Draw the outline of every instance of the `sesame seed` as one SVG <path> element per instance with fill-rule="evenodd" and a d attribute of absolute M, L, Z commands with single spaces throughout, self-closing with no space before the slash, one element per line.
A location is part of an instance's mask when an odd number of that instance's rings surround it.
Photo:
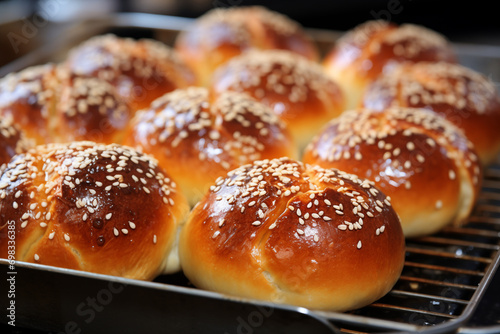
<path fill-rule="evenodd" d="M 34 259 L 35 261 L 39 261 L 39 259 L 40 259 L 38 254 L 34 254 Z"/>
<path fill-rule="evenodd" d="M 113 228 L 113 232 L 116 237 L 120 236 L 119 235 L 119 230 L 117 228 Z"/>
<path fill-rule="evenodd" d="M 277 224 L 274 222 L 269 226 L 270 231 L 271 230 L 275 228 Z"/>
<path fill-rule="evenodd" d="M 67 233 L 65 235 L 64 233 L 64 238 L 68 243 L 70 241 L 70 237 Z"/>
<path fill-rule="evenodd" d="M 357 246 L 358 249 L 361 249 L 362 245 L 361 241 L 358 241 Z"/>
<path fill-rule="evenodd" d="M 128 234 L 128 230 L 124 228 L 120 230 L 122 231 L 121 232 L 126 235 Z"/>
<path fill-rule="evenodd" d="M 261 222 L 259 221 L 254 221 L 252 224 L 252 225 L 257 226 L 261 225 Z"/>
<path fill-rule="evenodd" d="M 26 227 L 28 222 L 27 221 L 23 221 L 21 224 L 21 228 L 25 228 Z"/>
<path fill-rule="evenodd" d="M 51 241 L 53 239 L 55 235 L 55 231 L 51 232 L 48 237 Z"/>
<path fill-rule="evenodd" d="M 157 242 L 157 238 L 156 233 L 153 237 L 153 243 L 156 244 Z"/>
<path fill-rule="evenodd" d="M 304 233 L 304 231 L 300 229 L 298 229 L 296 230 L 299 235 L 303 235 Z"/>
<path fill-rule="evenodd" d="M 338 229 L 341 230 L 347 230 L 347 225 L 341 224 L 342 225 L 338 225 Z"/>

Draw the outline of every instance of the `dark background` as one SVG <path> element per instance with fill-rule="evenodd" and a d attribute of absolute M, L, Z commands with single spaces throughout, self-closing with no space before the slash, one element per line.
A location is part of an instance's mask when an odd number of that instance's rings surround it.
<path fill-rule="evenodd" d="M 473 43 L 483 43 L 500 45 L 500 19 L 495 1 L 480 0 L 468 1 L 430 0 L 278 0 L 269 1 L 257 0 L 144 0 L 140 1 L 128 0 L 105 0 L 0 0 L 0 22 L 27 16 L 40 10 L 46 6 L 60 6 L 57 17 L 50 17 L 55 20 L 103 14 L 110 11 L 123 11 L 156 13 L 181 16 L 196 17 L 215 7 L 224 7 L 252 5 L 262 5 L 287 15 L 305 26 L 338 30 L 347 30 L 364 21 L 376 18 L 388 19 L 397 23 L 416 23 L 438 31 L 455 41 L 465 41 Z"/>

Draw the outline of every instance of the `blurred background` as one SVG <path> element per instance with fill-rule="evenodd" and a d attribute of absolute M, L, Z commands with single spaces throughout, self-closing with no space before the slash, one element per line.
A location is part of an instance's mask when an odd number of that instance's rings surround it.
<path fill-rule="evenodd" d="M 81 18 L 96 17 L 115 12 L 136 12 L 153 13 L 194 18 L 215 7 L 262 5 L 287 15 L 307 27 L 344 31 L 365 21 L 378 18 L 400 23 L 411 23 L 420 24 L 444 34 L 452 41 L 457 42 L 492 45 L 500 45 L 500 21 L 493 1 L 482 0 L 468 1 L 430 0 L 329 0 L 277 0 L 269 1 L 247 0 L 144 0 L 140 1 L 128 0 L 0 0 L 0 66 L 9 62 L 57 37 L 62 27 L 53 22 L 65 23 L 73 22 Z"/>

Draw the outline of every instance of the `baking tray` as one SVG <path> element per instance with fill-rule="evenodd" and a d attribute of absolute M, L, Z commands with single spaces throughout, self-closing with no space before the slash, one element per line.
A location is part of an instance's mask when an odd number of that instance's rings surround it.
<path fill-rule="evenodd" d="M 475 210 L 468 223 L 458 228 L 449 227 L 434 235 L 418 239 L 409 239 L 405 267 L 401 278 L 390 293 L 375 303 L 359 310 L 343 313 L 316 311 L 303 308 L 232 297 L 194 288 L 182 273 L 160 276 L 152 282 L 147 282 L 20 262 L 16 262 L 13 275 L 6 260 L 0 258 L 0 267 L 7 277 L 15 276 L 16 326 L 58 332 L 107 333 L 111 332 L 130 333 L 362 333 L 484 333 L 499 333 L 500 329 L 495 323 L 495 319 L 476 323 L 472 322 L 500 265 L 500 164 L 495 164 L 485 172 L 484 188 Z M 70 48 L 95 35 L 107 33 L 136 38 L 152 38 L 172 45 L 179 31 L 188 29 L 193 19 L 161 15 L 134 13 L 124 13 L 74 22 L 58 23 L 58 27 L 52 28 L 50 41 L 30 53 L 0 68 L 0 76 L 34 65 L 63 60 Z M 500 81 L 500 47 L 466 44 L 454 44 L 461 63 L 487 75 L 496 82 Z M 307 29 L 324 55 L 343 32 Z M 0 283 L 2 294 L 11 287 L 4 278 Z M 10 299 L 2 297 L 0 307 L 6 311 Z M 0 323 L 5 324 L 10 320 L 2 316 Z"/>

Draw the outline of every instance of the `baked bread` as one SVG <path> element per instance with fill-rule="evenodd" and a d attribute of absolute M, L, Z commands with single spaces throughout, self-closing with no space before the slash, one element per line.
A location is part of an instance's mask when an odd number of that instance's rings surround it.
<path fill-rule="evenodd" d="M 283 15 L 259 6 L 250 6 L 246 7 L 218 8 L 208 12 L 196 20 L 192 27 L 179 35 L 175 42 L 175 49 L 186 63 L 196 72 L 202 83 L 207 83 L 213 71 L 219 66 L 231 58 L 249 50 L 260 49 L 281 49 L 296 53 L 312 60 L 318 60 L 319 54 L 316 46 L 298 23 Z"/>
<path fill-rule="evenodd" d="M 131 110 L 112 85 L 98 78 L 79 77 L 69 74 L 67 70 L 55 64 L 47 64 L 28 68 L 16 73 L 12 73 L 0 80 L 0 117 L 8 119 L 25 133 L 26 137 L 34 140 L 38 145 L 57 142 L 66 142 L 88 140 L 104 143 L 120 142 L 123 136 L 123 132 L 132 115 Z"/>
<path fill-rule="evenodd" d="M 215 98 L 211 97 L 207 89 L 200 87 L 191 87 L 187 89 L 180 89 L 165 95 L 154 101 L 150 108 L 140 111 L 133 119 L 125 137 L 125 145 L 136 147 L 149 154 L 154 155 L 179 185 L 186 195 L 190 203 L 194 205 L 208 189 L 217 177 L 224 175 L 231 169 L 254 160 L 287 156 L 296 157 L 297 149 L 286 127 L 271 110 L 245 94 L 234 92 L 226 92 Z"/>
<path fill-rule="evenodd" d="M 394 65 L 404 62 L 437 61 L 456 62 L 456 55 L 451 45 L 445 37 L 439 33 L 418 25 L 408 24 L 399 25 L 381 20 L 375 20 L 366 22 L 352 29 L 339 39 L 323 60 L 323 64 L 327 73 L 341 84 L 347 99 L 347 109 L 359 107 L 362 96 L 366 86 L 381 74 L 390 70 Z"/>
<path fill-rule="evenodd" d="M 371 109 L 382 110 L 390 106 L 425 108 L 436 112 L 463 130 L 468 139 L 473 143 L 482 163 L 486 165 L 494 161 L 500 151 L 500 98 L 493 82 L 483 75 L 461 65 L 441 62 L 421 62 L 412 64 L 405 64 L 380 77 L 369 86 L 363 98 L 363 106 Z"/>
<path fill-rule="evenodd" d="M 184 273 L 196 287 L 241 297 L 297 305 L 309 308 L 339 311 L 345 311 L 365 306 L 386 294 L 398 279 L 404 263 L 405 243 L 399 220 L 388 199 L 370 182 L 334 169 L 324 169 L 285 158 L 270 160 L 262 160 L 238 168 L 219 178 L 192 211 L 181 233 L 179 252 Z"/>
<path fill-rule="evenodd" d="M 192 72 L 177 55 L 175 51 L 163 43 L 148 39 L 135 40 L 130 38 L 123 38 L 110 34 L 94 37 L 82 43 L 71 50 L 64 64 L 69 73 L 76 76 L 93 77 L 107 81 L 115 87 L 120 95 L 133 111 L 148 107 L 153 100 L 170 91 L 196 84 L 196 77 Z"/>
<path fill-rule="evenodd" d="M 338 84 L 326 75 L 320 65 L 288 51 L 276 50 L 266 50 L 262 51 L 251 51 L 234 58 L 217 69 L 211 83 L 211 90 L 217 95 L 229 90 L 247 93 L 268 106 L 288 125 L 299 147 L 303 148 L 326 122 L 342 113 L 345 107 L 344 97 Z"/>
<path fill-rule="evenodd" d="M 25 133 L 28 138 L 34 139 L 37 144 L 49 143 L 53 141 L 53 135 L 50 123 L 52 111 L 54 110 L 56 99 L 56 66 L 53 64 L 46 64 L 27 68 L 19 72 L 9 74 L 0 80 L 0 117 L 9 120 Z"/>
<path fill-rule="evenodd" d="M 11 120 L 4 118 L 0 118 L 0 171 L 4 165 L 8 163 L 15 154 L 19 154 L 24 152 L 34 145 L 33 141 L 28 139 L 24 134 L 17 126 L 13 125 Z"/>
<path fill-rule="evenodd" d="M 9 231 L 15 230 L 16 260 L 129 278 L 149 280 L 161 273 L 173 272 L 180 269 L 177 253 L 177 233 L 188 213 L 188 205 L 182 194 L 177 191 L 173 182 L 152 158 L 120 145 L 105 145 L 92 142 L 75 142 L 70 144 L 54 144 L 38 146 L 27 153 L 14 156 L 0 176 L 0 257 L 7 258 Z"/>
<path fill-rule="evenodd" d="M 306 149 L 303 159 L 305 163 L 317 164 L 325 168 L 337 168 L 374 181 L 377 187 L 388 196 L 392 198 L 393 205 L 400 218 L 405 236 L 410 237 L 432 234 L 449 224 L 459 225 L 467 219 L 477 199 L 482 177 L 481 165 L 472 145 L 458 128 L 433 112 L 423 109 L 394 107 L 378 111 L 363 109 L 347 111 L 324 127 Z"/>

